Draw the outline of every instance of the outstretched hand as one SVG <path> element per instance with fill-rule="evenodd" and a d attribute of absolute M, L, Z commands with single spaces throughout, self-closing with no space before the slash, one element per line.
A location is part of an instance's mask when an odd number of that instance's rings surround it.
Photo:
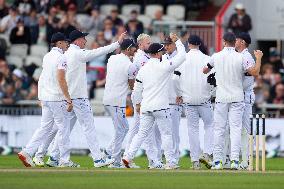
<path fill-rule="evenodd" d="M 125 38 L 126 38 L 127 34 L 127 32 L 124 32 L 119 36 L 118 41 L 120 45 Z"/>
<path fill-rule="evenodd" d="M 170 38 L 171 38 L 173 42 L 175 42 L 179 39 L 177 35 L 178 34 L 172 33 L 170 33 Z"/>
<path fill-rule="evenodd" d="M 254 50 L 254 54 L 256 58 L 257 59 L 261 59 L 263 55 L 263 52 L 260 50 Z"/>

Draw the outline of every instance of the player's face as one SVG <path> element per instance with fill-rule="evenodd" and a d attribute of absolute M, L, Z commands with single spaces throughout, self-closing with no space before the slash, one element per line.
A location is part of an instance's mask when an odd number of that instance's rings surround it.
<path fill-rule="evenodd" d="M 57 46 L 63 50 L 64 52 L 68 49 L 69 45 L 70 44 L 66 41 L 59 41 L 57 44 Z"/>
<path fill-rule="evenodd" d="M 169 43 L 171 44 L 165 44 L 165 46 L 164 46 L 167 53 L 170 54 L 174 52 L 176 47 L 174 43 Z"/>
<path fill-rule="evenodd" d="M 149 38 L 145 38 L 141 43 L 141 48 L 142 46 L 143 50 L 147 50 L 151 44 L 151 39 Z"/>
<path fill-rule="evenodd" d="M 76 40 L 78 40 L 78 46 L 81 48 L 85 48 L 87 40 L 86 41 L 85 37 L 82 37 Z"/>
<path fill-rule="evenodd" d="M 245 45 L 244 44 L 244 43 L 242 39 L 238 38 L 236 40 L 235 47 L 237 50 Z"/>
<path fill-rule="evenodd" d="M 134 56 L 135 53 L 137 49 L 135 48 L 137 47 L 131 47 L 129 50 L 129 56 Z"/>

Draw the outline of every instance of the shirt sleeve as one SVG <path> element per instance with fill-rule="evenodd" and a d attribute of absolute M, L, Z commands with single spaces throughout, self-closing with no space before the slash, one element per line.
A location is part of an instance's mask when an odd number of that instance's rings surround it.
<path fill-rule="evenodd" d="M 112 52 L 118 48 L 119 48 L 119 44 L 120 43 L 117 42 L 113 43 L 109 45 L 95 49 L 91 50 L 81 49 L 79 56 L 80 56 L 81 60 L 85 63 L 94 59 L 99 56 L 107 54 Z"/>
<path fill-rule="evenodd" d="M 65 70 L 66 72 L 67 68 L 67 61 L 65 56 L 63 55 L 59 57 L 58 60 L 57 68 L 60 70 Z"/>
<path fill-rule="evenodd" d="M 128 70 L 128 79 L 135 79 L 135 77 L 137 74 L 137 72 L 136 65 L 135 65 L 132 63 L 131 63 Z"/>
<path fill-rule="evenodd" d="M 243 55 L 242 65 L 245 72 L 250 68 L 254 66 L 255 63 L 253 58 L 252 57 L 250 58 L 247 56 Z"/>
<path fill-rule="evenodd" d="M 140 71 L 137 75 L 136 80 L 134 85 L 134 89 L 131 97 L 132 98 L 132 102 L 134 105 L 139 104 L 141 103 L 142 99 L 143 85 L 143 81 L 141 76 L 141 72 Z"/>
<path fill-rule="evenodd" d="M 214 67 L 214 53 L 212 56 L 207 59 L 206 58 L 207 63 L 207 67 L 211 69 Z"/>

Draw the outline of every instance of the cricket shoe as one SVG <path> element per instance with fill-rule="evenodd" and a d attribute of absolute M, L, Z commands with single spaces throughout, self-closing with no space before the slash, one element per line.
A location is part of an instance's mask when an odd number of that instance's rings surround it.
<path fill-rule="evenodd" d="M 231 162 L 231 170 L 238 170 L 239 168 L 239 161 L 233 160 Z"/>
<path fill-rule="evenodd" d="M 115 162 L 111 164 L 107 167 L 110 168 L 117 168 L 115 169 L 127 168 L 121 163 Z"/>
<path fill-rule="evenodd" d="M 226 160 L 223 166 L 223 169 L 231 169 L 231 162 L 229 156 L 226 156 Z"/>
<path fill-rule="evenodd" d="M 136 166 L 134 162 L 132 161 L 134 160 L 129 160 L 129 159 L 124 157 L 122 160 L 123 163 L 126 168 L 132 168 Z"/>
<path fill-rule="evenodd" d="M 164 167 L 164 169 L 169 170 L 177 169 L 180 167 L 175 163 L 167 163 Z"/>
<path fill-rule="evenodd" d="M 34 164 L 39 167 L 44 167 L 45 164 L 43 158 L 41 157 L 34 157 L 33 160 Z"/>
<path fill-rule="evenodd" d="M 132 163 L 130 166 L 130 168 L 138 169 L 141 168 L 141 167 L 137 165 L 133 162 Z"/>
<path fill-rule="evenodd" d="M 248 170 L 248 162 L 246 161 L 242 161 L 239 166 L 239 170 Z"/>
<path fill-rule="evenodd" d="M 31 156 L 27 153 L 24 151 L 22 151 L 18 153 L 18 157 L 26 167 L 35 167 L 35 165 L 33 161 Z"/>
<path fill-rule="evenodd" d="M 65 163 L 61 163 L 60 162 L 59 167 L 69 167 L 78 168 L 81 166 L 79 164 L 75 163 L 70 160 L 68 161 L 70 162 Z"/>
<path fill-rule="evenodd" d="M 58 167 L 59 165 L 59 164 L 58 160 L 57 160 L 50 156 L 47 161 L 46 164 L 48 167 Z"/>
<path fill-rule="evenodd" d="M 206 153 L 205 153 L 201 155 L 199 159 L 199 162 L 203 164 L 209 169 L 211 169 L 212 165 L 213 157 L 213 155 L 210 155 Z"/>
<path fill-rule="evenodd" d="M 199 161 L 193 161 L 192 164 L 191 168 L 194 170 L 198 170 L 202 167 L 201 166 Z"/>
<path fill-rule="evenodd" d="M 103 159 L 104 158 L 102 158 L 94 161 L 94 167 L 98 168 L 106 166 L 112 164 L 115 160 L 110 157 L 112 156 L 109 156 Z"/>
<path fill-rule="evenodd" d="M 165 169 L 165 168 L 164 164 L 160 163 L 156 163 L 158 164 L 154 164 L 150 166 L 149 165 L 149 169 Z M 170 170 L 170 167 L 169 168 Z"/>
<path fill-rule="evenodd" d="M 216 161 L 213 165 L 211 169 L 214 170 L 222 170 L 223 168 L 222 161 Z"/>

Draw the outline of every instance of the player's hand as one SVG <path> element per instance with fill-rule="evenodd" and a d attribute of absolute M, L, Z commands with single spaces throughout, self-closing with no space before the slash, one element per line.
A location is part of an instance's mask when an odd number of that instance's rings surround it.
<path fill-rule="evenodd" d="M 178 34 L 172 33 L 170 33 L 170 38 L 171 38 L 173 42 L 175 42 L 179 39 L 177 35 Z"/>
<path fill-rule="evenodd" d="M 257 59 L 261 59 L 263 55 L 263 52 L 260 50 L 254 50 L 254 54 L 256 58 Z"/>
<path fill-rule="evenodd" d="M 73 108 L 73 104 L 71 100 L 68 100 L 67 103 L 67 111 L 70 112 L 71 112 Z"/>
<path fill-rule="evenodd" d="M 140 114 L 140 112 L 141 104 L 136 104 L 136 112 Z"/>
<path fill-rule="evenodd" d="M 183 102 L 182 96 L 178 96 L 180 97 L 176 97 L 176 103 L 177 105 L 181 105 Z"/>
<path fill-rule="evenodd" d="M 127 34 L 127 32 L 124 32 L 119 36 L 118 41 L 120 45 L 125 38 L 126 38 Z"/>

